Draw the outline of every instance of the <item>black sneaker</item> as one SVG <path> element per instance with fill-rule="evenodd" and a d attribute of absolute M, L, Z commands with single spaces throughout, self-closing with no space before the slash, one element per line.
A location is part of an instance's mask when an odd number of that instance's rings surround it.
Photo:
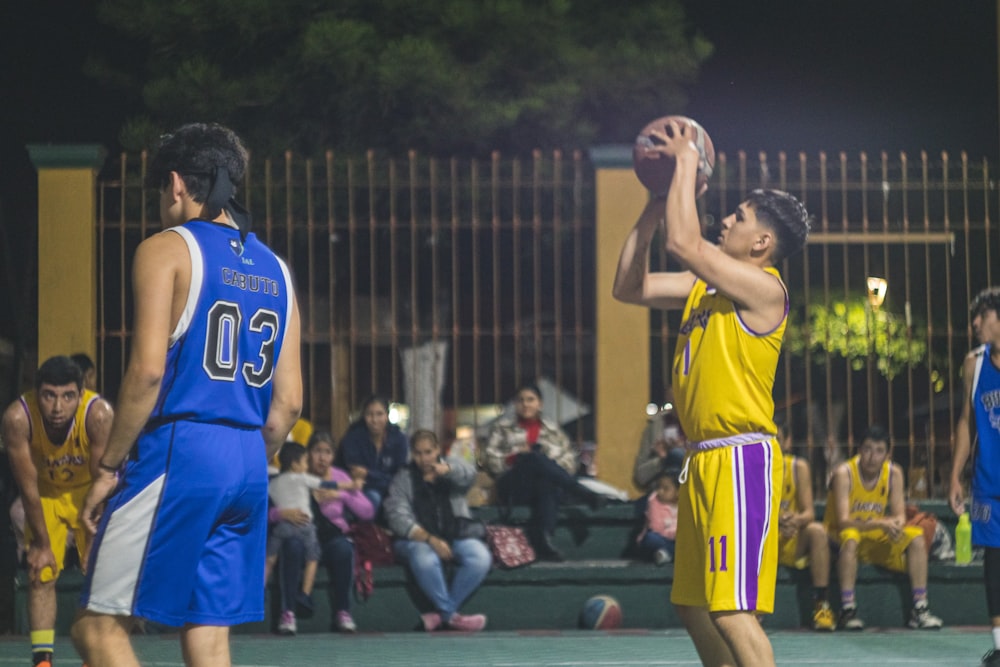
<path fill-rule="evenodd" d="M 985 667 L 993 665 L 1000 665 L 1000 650 L 996 649 L 992 649 L 984 655 L 981 660 L 981 665 Z"/>
<path fill-rule="evenodd" d="M 839 629 L 857 631 L 863 630 L 865 626 L 864 622 L 857 614 L 857 606 L 842 607 L 839 617 L 837 626 Z"/>
<path fill-rule="evenodd" d="M 296 615 L 306 619 L 312 618 L 315 612 L 315 608 L 312 596 L 300 591 L 296 594 Z"/>

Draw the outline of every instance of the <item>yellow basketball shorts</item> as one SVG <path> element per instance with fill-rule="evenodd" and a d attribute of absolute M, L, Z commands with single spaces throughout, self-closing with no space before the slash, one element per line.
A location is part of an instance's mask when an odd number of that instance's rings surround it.
<path fill-rule="evenodd" d="M 768 613 L 773 612 L 778 553 L 778 516 L 782 477 L 781 452 L 776 442 L 770 439 L 750 444 L 714 448 L 689 454 L 686 462 L 687 477 L 681 486 L 678 508 L 678 522 L 674 574 L 671 597 L 672 604 L 706 608 L 711 612 L 744 610 Z"/>
<path fill-rule="evenodd" d="M 89 485 L 62 491 L 56 490 L 53 495 L 42 496 L 40 500 L 46 528 L 58 571 L 50 574 L 44 570 L 41 575 L 43 582 L 55 577 L 63 570 L 69 531 L 73 531 L 77 551 L 81 562 L 85 567 L 90 541 L 90 537 L 80 519 L 79 512 L 83 505 Z M 30 525 L 25 523 L 25 543 L 30 544 L 32 540 L 32 533 Z"/>
<path fill-rule="evenodd" d="M 778 563 L 783 566 L 801 569 L 808 565 L 808 555 L 798 557 L 799 535 L 798 534 L 786 539 L 779 536 L 779 552 Z"/>
<path fill-rule="evenodd" d="M 924 536 L 923 529 L 917 526 L 904 526 L 903 531 L 896 540 L 891 539 L 882 529 L 876 529 L 863 531 L 853 528 L 842 529 L 838 535 L 840 544 L 850 540 L 856 541 L 858 545 L 857 553 L 859 562 L 870 563 L 896 572 L 906 572 L 907 568 L 905 554 L 906 550 L 915 538 Z"/>

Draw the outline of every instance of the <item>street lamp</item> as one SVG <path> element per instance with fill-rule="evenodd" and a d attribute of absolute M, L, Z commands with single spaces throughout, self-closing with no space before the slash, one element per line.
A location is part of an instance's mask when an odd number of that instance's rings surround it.
<path fill-rule="evenodd" d="M 867 281 L 868 297 L 870 305 L 877 311 L 879 307 L 883 304 L 887 290 L 887 281 L 883 278 L 872 276 L 868 276 Z"/>

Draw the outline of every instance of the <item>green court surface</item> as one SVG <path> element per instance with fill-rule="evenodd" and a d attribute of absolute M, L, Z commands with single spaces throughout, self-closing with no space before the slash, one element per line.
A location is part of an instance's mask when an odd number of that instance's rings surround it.
<path fill-rule="evenodd" d="M 476 635 L 404 633 L 393 634 L 361 633 L 356 635 L 308 634 L 290 638 L 260 635 L 235 635 L 232 642 L 233 664 L 238 667 L 362 666 L 495 667 L 619 667 L 699 665 L 693 646 L 681 629 L 653 631 L 620 631 L 487 632 Z M 779 666 L 850 665 L 854 667 L 903 665 L 945 667 L 978 665 L 980 656 L 989 648 L 990 635 L 987 627 L 949 628 L 934 632 L 899 630 L 820 634 L 804 631 L 777 631 L 770 633 Z M 180 667 L 182 663 L 176 635 L 135 636 L 134 644 L 144 667 Z M 27 637 L 0 638 L 0 665 L 29 665 Z M 80 665 L 66 638 L 57 639 L 55 665 Z"/>

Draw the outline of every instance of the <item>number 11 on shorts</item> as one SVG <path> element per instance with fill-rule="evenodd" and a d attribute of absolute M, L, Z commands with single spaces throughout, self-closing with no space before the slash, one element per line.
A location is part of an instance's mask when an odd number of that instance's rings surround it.
<path fill-rule="evenodd" d="M 727 535 L 722 535 L 718 537 L 719 558 L 718 562 L 719 564 L 717 569 L 716 550 L 716 536 L 711 536 L 708 541 L 709 563 L 709 572 L 723 571 L 727 571 Z"/>

